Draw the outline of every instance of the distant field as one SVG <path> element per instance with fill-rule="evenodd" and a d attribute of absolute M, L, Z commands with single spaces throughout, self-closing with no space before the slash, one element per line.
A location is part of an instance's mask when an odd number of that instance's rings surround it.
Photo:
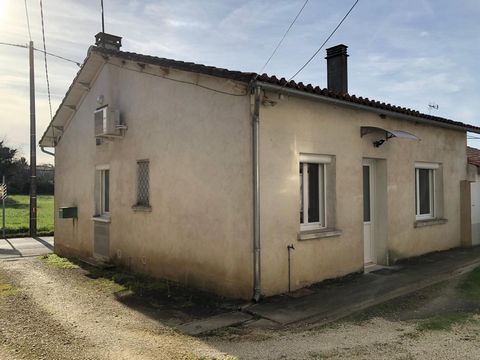
<path fill-rule="evenodd" d="M 11 195 L 6 200 L 6 231 L 7 235 L 27 235 L 29 232 L 29 195 Z M 37 199 L 37 231 L 39 235 L 53 234 L 54 228 L 54 196 L 44 196 L 40 195 Z M 0 202 L 0 238 L 1 236 L 2 217 L 1 204 L 1 200 Z"/>

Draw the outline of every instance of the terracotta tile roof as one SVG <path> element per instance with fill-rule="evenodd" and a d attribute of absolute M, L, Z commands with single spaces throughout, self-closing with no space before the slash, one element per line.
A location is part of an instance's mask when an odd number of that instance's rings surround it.
<path fill-rule="evenodd" d="M 478 167 L 480 167 L 480 149 L 478 149 L 467 146 L 467 159 L 468 163 L 474 165 Z"/>
<path fill-rule="evenodd" d="M 128 52 L 121 51 L 93 46 L 89 50 L 108 56 L 113 56 L 128 60 L 173 68 L 181 70 L 200 73 L 218 77 L 225 78 L 248 83 L 255 80 L 261 82 L 318 95 L 375 108 L 421 118 L 445 124 L 457 126 L 464 128 L 468 131 L 480 132 L 480 127 L 471 125 L 445 118 L 422 113 L 412 109 L 370 99 L 348 94 L 339 94 L 320 87 L 293 81 L 288 81 L 284 78 L 279 78 L 265 74 L 259 74 L 252 72 L 246 72 L 236 71 L 193 63 Z"/>

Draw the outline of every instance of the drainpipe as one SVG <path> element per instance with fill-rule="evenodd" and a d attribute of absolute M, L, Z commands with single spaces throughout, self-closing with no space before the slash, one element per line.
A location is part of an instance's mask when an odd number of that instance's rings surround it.
<path fill-rule="evenodd" d="M 52 152 L 45 150 L 43 146 L 40 146 L 41 151 L 49 155 L 54 156 L 56 155 Z"/>
<path fill-rule="evenodd" d="M 254 240 L 253 244 L 254 254 L 253 264 L 254 282 L 254 293 L 253 297 L 254 301 L 259 302 L 261 295 L 261 258 L 260 235 L 260 195 L 259 172 L 259 120 L 260 104 L 261 90 L 260 86 L 254 84 L 254 107 L 252 116 L 253 152 L 253 192 L 254 190 L 253 199 L 253 230 Z"/>

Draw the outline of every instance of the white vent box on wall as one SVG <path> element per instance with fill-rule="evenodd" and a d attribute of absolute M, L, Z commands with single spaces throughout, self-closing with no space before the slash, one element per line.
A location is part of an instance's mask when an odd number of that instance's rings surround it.
<path fill-rule="evenodd" d="M 104 138 L 113 137 L 122 137 L 126 126 L 120 123 L 120 115 L 118 110 L 113 109 L 107 105 L 98 109 L 94 112 L 95 132 L 95 137 L 99 138 L 106 137 Z"/>

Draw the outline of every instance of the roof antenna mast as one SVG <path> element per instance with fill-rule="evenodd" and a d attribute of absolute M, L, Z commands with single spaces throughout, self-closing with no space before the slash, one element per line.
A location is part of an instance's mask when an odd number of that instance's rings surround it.
<path fill-rule="evenodd" d="M 95 45 L 103 48 L 115 50 L 120 50 L 121 46 L 121 37 L 114 35 L 105 33 L 104 9 L 104 1 L 102 0 L 100 1 L 101 7 L 102 27 L 102 31 L 95 35 Z"/>
<path fill-rule="evenodd" d="M 102 32 L 105 33 L 104 18 L 104 7 L 103 0 L 101 0 L 101 9 L 102 25 Z"/>

